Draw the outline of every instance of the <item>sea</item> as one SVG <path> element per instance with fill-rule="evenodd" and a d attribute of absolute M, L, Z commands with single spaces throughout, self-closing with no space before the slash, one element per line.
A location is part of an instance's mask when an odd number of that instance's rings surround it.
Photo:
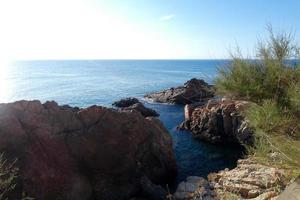
<path fill-rule="evenodd" d="M 1 70 L 0 75 L 0 103 L 13 102 L 19 100 L 33 100 L 37 99 L 42 102 L 54 100 L 61 105 L 67 104 L 83 108 L 93 105 L 99 105 L 108 107 L 112 107 L 113 102 L 122 98 L 131 97 L 138 97 L 146 106 L 156 110 L 160 115 L 159 119 L 163 122 L 173 139 L 173 145 L 178 169 L 178 173 L 174 185 L 184 180 L 189 176 L 201 176 L 206 177 L 209 173 L 218 171 L 227 168 L 231 169 L 236 166 L 236 161 L 241 155 L 240 150 L 235 147 L 228 145 L 214 145 L 199 141 L 193 138 L 190 132 L 186 131 L 179 131 L 176 127 L 184 120 L 183 110 L 183 106 L 154 103 L 148 102 L 143 99 L 143 96 L 148 93 L 182 85 L 191 78 L 198 78 L 203 79 L 212 85 L 218 74 L 218 68 L 228 65 L 231 60 L 53 60 L 49 61 L 45 60 L 37 61 L 18 61 L 10 63 L 9 66 Z"/>

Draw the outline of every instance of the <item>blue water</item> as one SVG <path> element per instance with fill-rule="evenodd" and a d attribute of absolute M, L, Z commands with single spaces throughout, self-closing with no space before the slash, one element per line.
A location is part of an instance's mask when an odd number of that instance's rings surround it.
<path fill-rule="evenodd" d="M 137 97 L 142 98 L 144 94 L 180 85 L 194 77 L 204 79 L 211 84 L 217 73 L 217 68 L 226 64 L 230 61 L 222 60 L 143 60 L 138 61 L 130 60 L 100 60 L 69 61 L 26 61 L 13 63 L 1 73 L 0 102 L 10 102 L 23 99 L 29 100 L 38 99 L 43 102 L 47 100 L 54 100 L 61 104 L 68 104 L 74 106 L 85 107 L 96 104 L 106 106 L 111 106 L 112 102 L 121 98 L 128 97 Z M 227 146 L 225 147 L 210 145 L 194 140 L 188 132 L 184 131 L 177 131 L 176 127 L 183 119 L 183 107 L 181 106 L 158 104 L 149 103 L 145 102 L 146 106 L 150 107 L 156 110 L 160 113 L 160 118 L 169 131 L 173 139 L 174 147 L 178 168 L 178 172 L 177 182 L 182 180 L 191 175 L 206 176 L 211 172 L 234 166 L 238 155 L 236 149 Z"/>

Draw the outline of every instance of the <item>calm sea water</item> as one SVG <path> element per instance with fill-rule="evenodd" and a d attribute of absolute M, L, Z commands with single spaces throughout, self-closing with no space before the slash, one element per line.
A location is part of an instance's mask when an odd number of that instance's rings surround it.
<path fill-rule="evenodd" d="M 181 85 L 189 79 L 194 77 L 204 79 L 211 84 L 217 73 L 217 68 L 230 62 L 225 60 L 145 60 L 141 61 L 127 60 L 90 60 L 78 61 L 69 60 L 67 61 L 30 61 L 16 62 L 10 65 L 1 76 L 0 102 L 10 102 L 23 99 L 29 100 L 38 99 L 43 102 L 47 100 L 54 100 L 61 104 L 68 104 L 74 106 L 85 107 L 96 104 L 106 106 L 111 106 L 112 102 L 121 98 L 128 97 L 137 97 L 141 98 L 146 93 L 160 90 L 175 86 Z M 160 113 L 160 118 L 168 129 L 173 139 L 176 157 L 179 173 L 178 172 L 177 182 L 183 180 L 189 175 L 205 176 L 209 173 L 223 169 L 227 167 L 232 168 L 235 164 L 238 154 L 235 148 L 210 145 L 194 140 L 187 131 L 177 131 L 176 127 L 183 119 L 183 107 L 181 106 L 149 103 L 145 102 L 146 106 L 150 107 L 156 110 Z"/>

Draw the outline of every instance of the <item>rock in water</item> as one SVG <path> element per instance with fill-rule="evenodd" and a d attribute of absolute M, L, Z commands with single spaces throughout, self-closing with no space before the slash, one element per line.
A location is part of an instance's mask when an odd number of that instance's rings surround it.
<path fill-rule="evenodd" d="M 125 98 L 127 99 L 122 99 L 113 103 L 112 105 L 119 108 L 119 110 L 124 111 L 138 112 L 142 114 L 145 117 L 158 117 L 159 115 L 155 110 L 145 107 L 138 99 L 134 98 Z"/>
<path fill-rule="evenodd" d="M 113 103 L 112 105 L 116 107 L 122 108 L 129 107 L 137 103 L 140 103 L 138 99 L 136 98 L 124 98 L 126 99 L 122 99 Z"/>
<path fill-rule="evenodd" d="M 146 98 L 155 102 L 164 103 L 179 104 L 183 104 L 183 105 L 192 103 L 197 102 L 205 101 L 209 98 L 213 97 L 214 93 L 211 85 L 207 84 L 204 80 L 200 79 L 193 78 L 185 83 L 184 86 L 176 87 L 177 88 L 172 88 L 159 92 L 152 93 L 145 95 L 145 99 Z"/>
<path fill-rule="evenodd" d="M 206 105 L 200 104 L 195 105 L 193 104 L 185 106 L 185 121 L 178 127 L 181 129 L 186 129 L 191 131 L 196 138 L 213 143 L 236 143 L 253 144 L 253 131 L 249 128 L 248 124 L 241 115 L 240 113 L 243 109 L 251 103 L 244 101 L 238 101 L 228 100 L 224 101 L 216 100 L 210 100 Z"/>
<path fill-rule="evenodd" d="M 73 109 L 67 106 L 59 106 L 54 102 L 47 102 L 43 105 L 38 101 L 21 101 L 13 103 L 0 104 L 0 152 L 5 152 L 6 157 L 10 160 L 17 158 L 16 166 L 21 170 L 17 182 L 19 186 L 13 191 L 14 199 L 18 199 L 24 190 L 31 198 L 47 200 L 60 199 L 64 200 L 115 199 L 129 199 L 138 195 L 145 195 L 146 199 L 158 198 L 156 194 L 151 194 L 159 184 L 164 184 L 176 177 L 176 165 L 173 153 L 171 137 L 160 121 L 153 118 L 145 118 L 137 113 L 119 112 L 99 106 L 92 106 L 85 109 Z"/>

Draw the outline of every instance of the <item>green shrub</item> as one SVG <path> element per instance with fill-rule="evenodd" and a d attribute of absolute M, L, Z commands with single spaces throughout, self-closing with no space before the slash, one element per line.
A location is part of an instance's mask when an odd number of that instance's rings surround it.
<path fill-rule="evenodd" d="M 219 69 L 219 75 L 215 82 L 216 89 L 217 93 L 237 99 L 248 100 L 257 103 L 247 109 L 243 114 L 246 119 L 255 132 L 255 145 L 247 147 L 249 153 L 263 163 L 287 169 L 292 175 L 300 174 L 300 68 L 299 64 L 293 65 L 290 59 L 294 59 L 299 58 L 299 48 L 295 45 L 291 34 L 280 33 L 275 35 L 271 27 L 269 30 L 269 39 L 265 42 L 259 42 L 257 50 L 256 60 L 249 60 L 245 59 L 241 56 L 233 56 L 233 60 L 230 65 Z"/>
<path fill-rule="evenodd" d="M 289 112 L 281 109 L 277 104 L 277 103 L 271 100 L 266 100 L 260 105 L 254 105 L 244 112 L 244 114 L 251 125 L 252 126 L 257 130 L 255 131 L 262 131 L 269 134 L 276 133 L 278 133 L 285 134 L 287 129 L 293 125 L 295 121 Z"/>
<path fill-rule="evenodd" d="M 260 42 L 258 46 L 257 59 L 253 60 L 244 59 L 242 56 L 233 56 L 233 59 L 230 65 L 218 69 L 219 75 L 215 81 L 216 91 L 221 95 L 229 96 L 235 98 L 253 101 L 259 103 L 263 102 L 263 100 L 272 99 L 279 103 L 282 106 L 288 106 L 289 102 L 287 91 L 291 86 L 300 83 L 300 65 L 291 67 L 287 60 L 297 58 L 300 49 L 293 45 L 293 41 L 291 36 L 287 34 L 274 34 L 271 28 L 269 30 L 270 38 L 265 42 Z"/>
<path fill-rule="evenodd" d="M 265 73 L 261 67 L 255 63 L 238 58 L 234 58 L 230 65 L 219 69 L 219 75 L 215 83 L 217 91 L 219 94 L 233 97 L 242 99 L 253 100 L 253 101 L 263 99 L 267 95 L 264 91 L 263 81 Z"/>

